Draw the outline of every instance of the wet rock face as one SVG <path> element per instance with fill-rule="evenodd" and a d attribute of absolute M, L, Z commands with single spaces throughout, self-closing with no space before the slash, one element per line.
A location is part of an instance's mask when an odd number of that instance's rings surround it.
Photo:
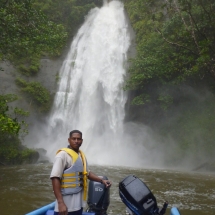
<path fill-rule="evenodd" d="M 39 82 L 52 94 L 56 93 L 58 78 L 58 74 L 63 61 L 63 60 L 60 56 L 58 59 L 52 60 L 47 58 L 41 59 L 40 64 L 40 69 L 37 75 L 31 77 L 27 77 L 20 74 L 12 64 L 8 62 L 0 62 L 0 67 L 4 70 L 0 72 L 0 94 L 15 94 L 19 96 L 20 98 L 18 102 L 17 100 L 17 105 L 22 106 L 20 107 L 28 108 L 29 104 L 29 101 L 27 101 L 21 92 L 19 87 L 15 84 L 16 77 L 20 77 L 29 82 Z"/>
<path fill-rule="evenodd" d="M 64 58 L 64 53 L 63 55 L 55 59 L 43 58 L 40 61 L 40 69 L 36 75 L 31 77 L 26 77 L 19 73 L 13 65 L 9 62 L 0 62 L 0 67 L 4 71 L 0 71 L 0 94 L 14 94 L 18 96 L 18 100 L 14 101 L 15 102 L 10 103 L 10 106 L 20 108 L 30 113 L 29 117 L 25 118 L 26 123 L 29 124 L 29 133 L 31 128 L 35 121 L 39 120 L 44 117 L 39 114 L 37 109 L 32 103 L 25 95 L 15 83 L 16 78 L 21 78 L 29 82 L 38 82 L 49 91 L 53 98 L 56 91 L 57 91 L 59 78 L 59 72 L 63 62 Z"/>
<path fill-rule="evenodd" d="M 45 149 L 41 148 L 36 148 L 38 149 L 34 149 L 39 153 L 39 159 L 38 157 L 37 163 L 49 163 L 50 162 L 49 159 L 46 154 L 47 152 Z"/>
<path fill-rule="evenodd" d="M 29 162 L 30 164 L 34 164 L 37 163 L 38 160 L 40 156 L 38 152 L 36 151 L 32 153 L 31 154 L 29 157 Z"/>

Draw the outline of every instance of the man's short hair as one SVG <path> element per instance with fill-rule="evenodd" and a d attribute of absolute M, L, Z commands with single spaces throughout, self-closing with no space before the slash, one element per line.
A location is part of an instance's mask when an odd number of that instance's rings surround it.
<path fill-rule="evenodd" d="M 77 133 L 79 133 L 81 136 L 82 139 L 82 132 L 78 130 L 73 130 L 69 133 L 69 137 L 73 136 L 72 135 L 72 134 Z"/>

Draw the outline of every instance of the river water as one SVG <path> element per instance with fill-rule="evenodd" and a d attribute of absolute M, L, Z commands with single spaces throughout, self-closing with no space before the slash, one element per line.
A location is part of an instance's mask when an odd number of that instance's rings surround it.
<path fill-rule="evenodd" d="M 169 204 L 166 214 L 169 215 L 170 208 L 173 206 L 178 207 L 182 215 L 215 215 L 215 174 L 205 173 L 184 172 L 168 170 L 160 170 L 138 169 L 122 167 L 91 166 L 90 170 L 99 175 L 105 175 L 112 181 L 112 185 L 110 195 L 110 204 L 108 210 L 108 214 L 119 215 L 125 215 L 126 213 L 124 204 L 122 203 L 118 193 L 118 183 L 127 176 L 131 174 L 135 175 L 145 182 L 154 194 L 157 200 L 159 206 L 161 206 L 164 200 L 168 200 Z M 37 164 L 33 165 L 27 165 L 7 167 L 0 167 L 0 180 L 1 184 L 0 195 L 0 215 L 23 215 L 29 212 L 54 201 L 54 196 L 49 176 L 52 166 L 51 164 Z"/>

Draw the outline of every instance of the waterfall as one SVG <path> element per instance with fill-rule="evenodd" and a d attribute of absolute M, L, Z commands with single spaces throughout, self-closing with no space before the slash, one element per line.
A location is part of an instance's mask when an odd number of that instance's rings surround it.
<path fill-rule="evenodd" d="M 127 54 L 131 41 L 127 21 L 125 16 L 123 4 L 118 1 L 112 1 L 109 3 L 106 2 L 102 8 L 95 8 L 90 11 L 84 23 L 79 30 L 72 43 L 68 54 L 62 66 L 59 74 L 60 78 L 59 89 L 55 96 L 52 112 L 49 121 L 49 125 L 66 140 L 70 131 L 74 129 L 82 130 L 84 139 L 83 148 L 94 151 L 96 147 L 100 150 L 99 145 L 105 146 L 110 143 L 110 137 L 112 140 L 117 138 L 118 134 L 123 132 L 123 122 L 125 115 L 124 107 L 127 99 L 127 96 L 123 89 L 123 86 L 126 73 L 126 68 Z"/>
<path fill-rule="evenodd" d="M 55 127 L 57 122 L 61 121 L 63 124 L 63 129 L 67 132 L 72 129 L 76 128 L 82 130 L 84 134 L 89 133 L 100 134 L 104 133 L 108 130 L 116 131 L 121 129 L 124 116 L 124 107 L 126 100 L 126 96 L 122 88 L 126 71 L 124 67 L 127 57 L 127 53 L 130 43 L 130 39 L 124 14 L 122 3 L 115 1 L 105 5 L 101 9 L 95 8 L 89 14 L 85 22 L 78 32 L 71 45 L 70 50 L 66 58 L 60 71 L 60 83 L 58 92 L 56 94 L 53 108 L 53 112 L 50 121 L 51 125 Z"/>
<path fill-rule="evenodd" d="M 37 142 L 37 146 L 46 149 L 48 156 L 52 161 L 57 150 L 68 145 L 69 131 L 77 129 L 83 132 L 83 143 L 81 148 L 85 153 L 90 164 L 132 166 L 141 166 L 150 162 L 151 154 L 145 149 L 145 145 L 150 142 L 152 144 L 150 133 L 146 127 L 133 123 L 124 123 L 125 113 L 125 106 L 127 99 L 127 95 L 123 88 L 126 75 L 128 55 L 133 37 L 130 25 L 125 14 L 123 2 L 117 1 L 104 1 L 103 7 L 92 9 L 87 16 L 84 23 L 80 28 L 73 40 L 71 44 L 70 49 L 63 63 L 59 73 L 60 78 L 58 91 L 56 93 L 52 110 L 45 128 L 41 126 L 42 132 L 38 132 L 42 140 Z M 45 132 L 45 138 L 41 133 Z"/>

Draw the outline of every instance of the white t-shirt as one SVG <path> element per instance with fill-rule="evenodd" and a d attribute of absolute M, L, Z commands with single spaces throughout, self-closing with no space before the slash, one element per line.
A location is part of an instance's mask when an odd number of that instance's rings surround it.
<path fill-rule="evenodd" d="M 73 165 L 73 161 L 70 155 L 69 155 L 64 151 L 60 151 L 55 157 L 55 159 L 51 173 L 50 178 L 54 177 L 58 177 L 61 179 L 64 170 L 72 166 Z M 85 207 L 86 202 L 83 201 L 83 189 L 82 192 L 80 192 L 76 194 L 68 195 L 64 195 L 63 198 L 64 202 L 66 205 L 68 209 L 68 212 L 76 211 L 81 209 L 81 207 Z M 58 209 L 58 203 L 56 199 L 55 207 L 54 211 L 59 212 Z M 87 167 L 87 171 L 89 174 L 88 168 L 88 164 Z M 80 154 L 79 155 L 81 158 Z"/>

